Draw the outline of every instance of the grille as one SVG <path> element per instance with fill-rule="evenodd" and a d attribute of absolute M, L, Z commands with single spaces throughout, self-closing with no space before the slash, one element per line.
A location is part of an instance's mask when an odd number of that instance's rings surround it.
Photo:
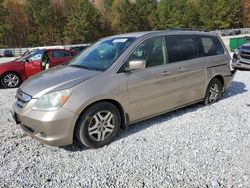
<path fill-rule="evenodd" d="M 242 52 L 241 51 L 240 56 L 245 59 L 250 59 L 250 53 L 248 52 Z"/>
<path fill-rule="evenodd" d="M 18 89 L 16 95 L 16 103 L 18 107 L 23 108 L 32 98 L 31 96 L 25 93 L 20 89 Z"/>

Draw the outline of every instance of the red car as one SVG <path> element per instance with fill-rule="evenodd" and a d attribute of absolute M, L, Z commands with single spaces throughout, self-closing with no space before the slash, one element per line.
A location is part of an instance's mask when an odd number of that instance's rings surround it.
<path fill-rule="evenodd" d="M 49 67 L 52 67 L 57 65 L 62 64 L 68 61 L 75 55 L 76 55 L 76 52 L 64 49 L 44 49 L 42 50 L 35 50 L 28 53 L 21 57 L 9 62 L 3 63 L 0 64 L 0 74 L 1 84 L 3 87 L 10 88 L 18 87 L 22 82 L 31 76 Z"/>

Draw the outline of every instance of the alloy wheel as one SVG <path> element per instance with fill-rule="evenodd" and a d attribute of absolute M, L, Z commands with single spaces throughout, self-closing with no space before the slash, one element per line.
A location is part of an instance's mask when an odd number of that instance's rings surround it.
<path fill-rule="evenodd" d="M 6 75 L 5 75 L 3 79 L 3 82 L 5 86 L 10 88 L 17 87 L 20 81 L 19 77 L 15 74 L 11 73 L 10 73 Z"/>
<path fill-rule="evenodd" d="M 93 139 L 95 141 L 103 141 L 109 137 L 114 131 L 115 127 L 115 119 L 113 114 L 109 111 L 101 111 L 97 113 L 90 119 L 88 127 L 88 133 L 92 140 Z"/>
<path fill-rule="evenodd" d="M 220 93 L 220 89 L 218 84 L 216 83 L 214 83 L 211 87 L 209 91 L 209 103 L 212 103 L 218 100 Z"/>

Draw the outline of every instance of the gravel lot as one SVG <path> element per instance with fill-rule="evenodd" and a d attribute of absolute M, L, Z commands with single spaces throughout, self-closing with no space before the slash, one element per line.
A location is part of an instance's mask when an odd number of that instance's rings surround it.
<path fill-rule="evenodd" d="M 45 145 L 23 134 L 21 128 L 14 124 L 9 112 L 14 99 L 16 89 L 0 89 L 0 123 L 0 187 L 118 187 L 237 187 L 250 187 L 250 120 L 249 116 L 250 106 L 250 72 L 238 72 L 234 81 L 221 100 L 216 104 L 206 107 L 200 104 L 195 105 L 173 112 L 130 126 L 127 131 L 123 130 L 113 143 L 100 149 L 87 149 L 78 145 L 59 148 Z"/>
<path fill-rule="evenodd" d="M 221 187 L 225 188 L 234 187 L 250 187 L 250 72 L 238 72 L 231 86 L 220 101 L 213 105 L 206 107 L 201 104 L 195 105 L 173 112 L 130 126 L 127 130 L 122 130 L 117 139 L 111 144 L 100 149 L 88 149 L 78 145 L 59 148 L 45 145 L 23 134 L 21 128 L 13 123 L 12 118 L 9 112 L 15 96 L 16 89 L 0 89 L 0 187 L 127 187 Z M 0 57 L 0 63 L 7 60 Z M 227 38 L 223 38 L 224 42 L 228 44 Z"/>

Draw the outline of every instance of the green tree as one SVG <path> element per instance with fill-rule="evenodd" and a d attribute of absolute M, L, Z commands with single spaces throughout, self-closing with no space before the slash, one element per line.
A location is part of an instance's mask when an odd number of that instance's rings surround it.
<path fill-rule="evenodd" d="M 194 28 L 201 29 L 202 27 L 202 21 L 201 23 L 199 12 L 200 8 L 199 4 L 197 0 L 196 1 L 192 0 L 189 0 L 188 2 L 187 0 L 185 5 L 183 19 L 182 19 L 184 27 L 189 28 Z"/>
<path fill-rule="evenodd" d="M 101 29 L 100 24 L 101 26 L 100 20 L 100 16 L 96 8 L 87 0 L 79 0 L 76 6 L 72 7 L 70 14 L 68 18 L 68 22 L 65 27 L 64 33 L 66 42 L 73 43 L 79 43 L 92 42 L 99 38 L 100 38 Z"/>
<path fill-rule="evenodd" d="M 228 14 L 230 10 L 229 8 L 230 8 L 227 4 L 226 0 L 217 0 L 213 5 L 213 11 L 212 9 L 213 14 L 211 19 L 212 21 L 210 26 L 209 24 L 209 29 L 221 29 L 228 28 L 230 27 L 230 23 L 228 21 Z"/>
<path fill-rule="evenodd" d="M 243 0 L 244 1 L 240 0 L 227 0 L 227 3 L 229 6 L 228 19 L 230 24 L 230 28 L 238 28 L 243 27 L 244 11 L 241 3 L 245 1 Z"/>
<path fill-rule="evenodd" d="M 161 0 L 157 9 L 156 15 L 158 18 L 158 22 L 156 22 L 154 27 L 157 29 L 179 28 L 185 26 L 183 19 L 184 9 L 185 11 L 185 5 L 186 1 L 184 0 L 183 1 L 179 0 L 174 0 L 176 1 L 170 0 Z"/>
<path fill-rule="evenodd" d="M 115 32 L 120 33 L 125 33 L 129 32 L 138 31 L 139 30 L 138 25 L 136 7 L 128 0 L 115 0 L 112 6 L 112 11 L 111 15 L 112 21 L 112 27 Z"/>
<path fill-rule="evenodd" d="M 115 32 L 121 33 L 128 32 L 140 31 L 151 30 L 151 24 L 153 19 L 154 11 L 156 10 L 157 6 L 157 1 L 155 0 L 137 0 L 134 2 L 127 0 L 115 0 L 113 3 L 111 10 L 112 26 Z"/>
<path fill-rule="evenodd" d="M 52 5 L 50 0 L 29 0 L 28 3 L 27 7 L 27 11 L 28 19 L 31 31 L 29 37 L 29 44 L 32 45 L 49 45 L 53 44 L 55 36 L 54 29 L 53 21 L 55 16 L 54 13 Z"/>
<path fill-rule="evenodd" d="M 4 5 L 4 0 L 0 0 L 0 47 L 4 47 L 6 45 L 5 36 L 7 32 L 8 32 L 11 27 L 11 24 L 10 26 L 7 22 L 6 24 L 6 19 L 8 15 L 8 11 L 7 10 L 4 6 L 3 3 Z"/>
<path fill-rule="evenodd" d="M 136 12 L 137 16 L 136 15 L 138 28 L 141 31 L 151 30 L 152 29 L 152 25 L 151 25 L 153 17 L 155 16 L 155 12 L 157 9 L 157 0 L 136 0 L 135 3 Z"/>
<path fill-rule="evenodd" d="M 199 0 L 200 8 L 200 18 L 202 23 L 202 27 L 207 29 L 210 30 L 221 29 L 225 29 L 237 27 L 241 27 L 242 25 L 242 15 L 241 4 L 241 0 L 213 0 L 215 1 L 207 0 Z"/>
<path fill-rule="evenodd" d="M 114 1 L 115 0 L 105 0 L 104 2 L 104 6 L 106 10 L 106 11 L 110 11 L 111 8 Z"/>

